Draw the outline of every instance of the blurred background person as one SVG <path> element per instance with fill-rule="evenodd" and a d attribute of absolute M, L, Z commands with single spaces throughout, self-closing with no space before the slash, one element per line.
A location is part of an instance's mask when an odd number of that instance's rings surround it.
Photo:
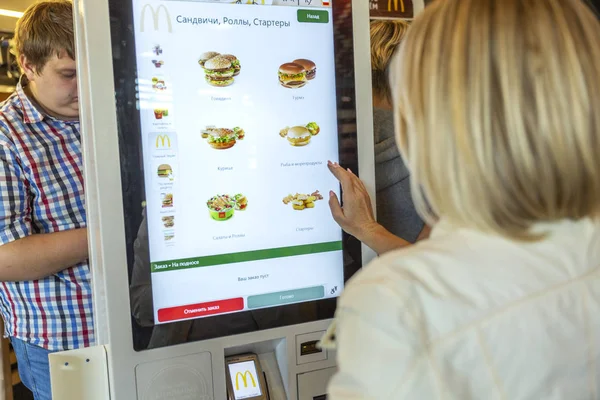
<path fill-rule="evenodd" d="M 391 94 L 387 76 L 390 61 L 396 49 L 403 39 L 409 27 L 409 23 L 401 20 L 373 20 L 370 25 L 373 96 L 374 139 L 375 143 L 375 160 L 377 221 L 387 230 L 405 241 L 404 246 L 415 242 L 421 234 L 426 237 L 428 230 L 415 209 L 411 195 L 410 174 L 402 159 L 397 146 L 395 136 Z"/>
<path fill-rule="evenodd" d="M 375 155 L 376 198 L 377 219 L 372 209 L 370 197 L 363 183 L 349 170 L 340 169 L 337 164 L 329 163 L 329 169 L 341 182 L 344 187 L 344 197 L 346 204 L 343 210 L 336 196 L 330 197 L 330 205 L 334 219 L 345 231 L 364 243 L 380 255 L 392 250 L 409 245 L 429 236 L 430 229 L 422 220 L 416 210 L 412 199 L 410 173 L 402 158 L 397 145 L 395 135 L 391 93 L 388 78 L 389 64 L 396 50 L 402 41 L 409 27 L 408 22 L 400 20 L 373 20 L 370 25 L 372 78 Z"/>

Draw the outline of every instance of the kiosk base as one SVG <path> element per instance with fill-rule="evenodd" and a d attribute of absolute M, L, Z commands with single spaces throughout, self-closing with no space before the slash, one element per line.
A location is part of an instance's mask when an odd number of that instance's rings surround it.
<path fill-rule="evenodd" d="M 228 397 L 225 388 L 225 358 L 234 355 L 252 353 L 257 355 L 266 378 L 269 400 L 304 400 L 325 399 L 327 385 L 335 370 L 335 354 L 331 350 L 319 349 L 315 344 L 324 334 L 329 321 L 321 321 L 309 325 L 302 331 L 289 327 L 197 343 L 195 347 L 198 351 L 185 354 L 176 354 L 168 349 L 159 349 L 161 357 L 135 366 L 136 400 L 187 400 L 191 398 L 201 400 L 224 400 Z M 110 394 L 109 369 L 107 353 L 111 351 L 110 346 L 97 346 L 88 348 L 58 353 L 50 355 L 50 363 L 53 398 L 63 400 L 108 400 L 115 397 Z"/>

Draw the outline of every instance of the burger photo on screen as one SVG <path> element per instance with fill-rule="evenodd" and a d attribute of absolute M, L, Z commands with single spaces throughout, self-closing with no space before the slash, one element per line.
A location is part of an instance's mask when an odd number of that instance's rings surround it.
<path fill-rule="evenodd" d="M 163 224 L 165 228 L 173 228 L 175 224 L 175 217 L 173 216 L 163 216 L 162 219 Z"/>
<path fill-rule="evenodd" d="M 218 87 L 224 87 L 233 84 L 234 80 L 233 76 L 235 71 L 232 65 L 232 62 L 226 58 L 221 56 L 215 56 L 204 63 L 204 70 L 206 75 L 205 78 L 208 84 Z"/>
<path fill-rule="evenodd" d="M 212 148 L 220 150 L 228 149 L 234 146 L 237 142 L 237 138 L 235 133 L 233 130 L 224 128 L 213 128 L 206 131 L 207 135 L 208 143 Z"/>
<path fill-rule="evenodd" d="M 309 131 L 312 136 L 316 136 L 320 132 L 320 128 L 318 124 L 315 122 L 311 122 L 307 124 L 306 127 Z"/>
<path fill-rule="evenodd" d="M 240 74 L 241 70 L 241 66 L 240 62 L 236 56 L 229 54 L 223 54 L 221 56 L 229 60 L 231 63 L 234 69 L 234 75 L 232 76 L 237 76 Z"/>
<path fill-rule="evenodd" d="M 293 89 L 300 88 L 306 85 L 307 82 L 306 71 L 302 65 L 294 63 L 284 63 L 279 68 L 279 80 L 280 84 L 284 87 Z"/>
<path fill-rule="evenodd" d="M 210 51 L 202 54 L 199 59 L 198 62 L 203 68 L 205 64 L 205 63 L 212 58 L 213 58 L 220 55 L 220 53 L 212 51 Z"/>
<path fill-rule="evenodd" d="M 308 145 L 310 141 L 312 136 L 307 128 L 303 126 L 295 126 L 290 128 L 286 128 L 280 132 L 280 136 L 286 137 L 290 145 L 295 146 L 303 146 Z"/>
<path fill-rule="evenodd" d="M 169 193 L 169 194 L 164 195 L 162 202 L 162 207 L 164 208 L 168 208 L 173 207 L 173 195 Z"/>
<path fill-rule="evenodd" d="M 224 128 L 218 128 L 214 126 L 208 126 L 201 132 L 202 138 L 207 139 L 209 145 L 214 148 L 219 150 L 226 149 L 233 147 L 237 142 L 237 140 L 243 140 L 245 137 L 245 132 L 241 127 L 236 127 L 232 129 Z"/>
<path fill-rule="evenodd" d="M 279 131 L 279 135 L 283 138 L 287 138 L 288 142 L 293 146 L 303 146 L 308 145 L 310 141 L 312 136 L 316 136 L 320 131 L 319 125 L 315 122 L 311 122 L 304 126 L 299 126 L 287 127 Z"/>
<path fill-rule="evenodd" d="M 158 177 L 163 178 L 169 178 L 172 173 L 172 169 L 170 165 L 166 164 L 161 164 L 158 168 L 157 174 L 158 172 Z"/>
<path fill-rule="evenodd" d="M 313 80 L 316 76 L 316 65 L 313 61 L 306 59 L 297 59 L 292 62 L 295 64 L 297 64 L 302 66 L 306 72 L 306 79 L 309 80 Z"/>

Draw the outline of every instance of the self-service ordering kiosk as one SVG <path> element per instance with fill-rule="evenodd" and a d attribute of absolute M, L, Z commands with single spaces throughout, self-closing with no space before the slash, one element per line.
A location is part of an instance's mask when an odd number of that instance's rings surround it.
<path fill-rule="evenodd" d="M 75 0 L 78 67 L 95 312 L 96 347 L 51 355 L 53 397 L 61 400 L 324 399 L 327 382 L 335 370 L 335 354 L 317 347 L 333 316 L 337 299 L 345 283 L 373 254 L 354 239 L 345 235 L 331 218 L 327 202 L 331 190 L 339 195 L 340 186 L 326 169 L 328 159 L 358 171 L 369 188 L 374 188 L 369 43 L 369 0 Z M 424 6 L 415 2 L 415 11 Z"/>

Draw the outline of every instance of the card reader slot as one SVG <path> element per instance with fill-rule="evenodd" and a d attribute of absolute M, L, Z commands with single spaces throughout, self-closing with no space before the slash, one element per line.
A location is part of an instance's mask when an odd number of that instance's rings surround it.
<path fill-rule="evenodd" d="M 301 342 L 300 351 L 300 356 L 304 356 L 313 354 L 322 353 L 323 350 L 318 346 L 319 340 L 313 340 L 302 343 Z"/>

